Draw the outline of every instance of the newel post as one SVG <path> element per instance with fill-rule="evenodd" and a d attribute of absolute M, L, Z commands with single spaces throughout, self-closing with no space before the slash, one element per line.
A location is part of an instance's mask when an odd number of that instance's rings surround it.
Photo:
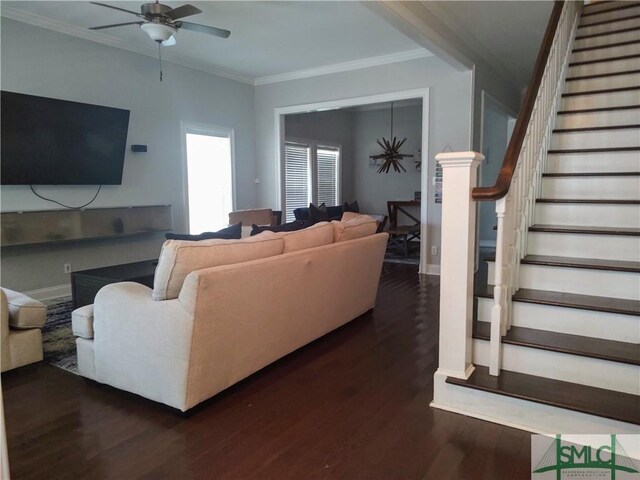
<path fill-rule="evenodd" d="M 477 172 L 480 162 L 485 159 L 482 154 L 472 151 L 436 154 L 436 159 L 442 167 L 443 177 L 441 253 L 440 302 L 439 364 L 437 375 L 466 379 L 473 373 L 472 355 L 472 336 L 475 246 L 476 236 L 476 203 L 472 200 L 471 192 L 477 183 Z"/>

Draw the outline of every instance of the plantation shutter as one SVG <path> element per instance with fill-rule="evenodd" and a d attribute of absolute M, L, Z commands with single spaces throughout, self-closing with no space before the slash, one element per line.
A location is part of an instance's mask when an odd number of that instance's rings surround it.
<path fill-rule="evenodd" d="M 309 169 L 310 161 L 310 146 L 308 145 L 286 142 L 285 145 L 285 199 L 286 221 L 290 222 L 294 220 L 293 210 L 300 207 L 308 207 L 310 200 L 310 174 Z"/>
<path fill-rule="evenodd" d="M 337 175 L 339 151 L 337 148 L 329 147 L 322 147 L 318 146 L 316 153 L 316 200 L 318 205 L 324 203 L 328 206 L 337 205 L 338 201 Z"/>

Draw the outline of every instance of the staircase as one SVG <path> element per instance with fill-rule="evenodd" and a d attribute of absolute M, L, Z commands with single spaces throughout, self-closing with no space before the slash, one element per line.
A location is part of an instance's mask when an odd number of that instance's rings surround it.
<path fill-rule="evenodd" d="M 576 32 L 545 165 L 535 199 L 533 220 L 526 234 L 526 247 L 517 267 L 517 287 L 510 300 L 510 327 L 503 332 L 500 355 L 501 370 L 498 376 L 490 375 L 492 310 L 495 304 L 492 282 L 496 275 L 494 259 L 489 259 L 489 287 L 476 292 L 472 347 L 474 371 L 468 378 L 446 377 L 446 401 L 433 400 L 435 406 L 534 431 L 549 433 L 587 433 L 640 432 L 640 253 L 640 2 L 599 2 L 583 6 Z"/>

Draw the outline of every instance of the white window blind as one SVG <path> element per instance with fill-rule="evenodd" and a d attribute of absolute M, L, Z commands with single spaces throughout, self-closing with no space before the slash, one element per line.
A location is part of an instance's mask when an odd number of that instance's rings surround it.
<path fill-rule="evenodd" d="M 318 205 L 324 203 L 328 206 L 337 205 L 338 201 L 337 175 L 338 169 L 339 149 L 331 147 L 318 147 L 316 150 L 316 201 Z"/>
<path fill-rule="evenodd" d="M 285 177 L 286 221 L 290 222 L 294 220 L 293 210 L 300 207 L 308 207 L 310 200 L 310 153 L 311 149 L 309 145 L 285 142 Z"/>

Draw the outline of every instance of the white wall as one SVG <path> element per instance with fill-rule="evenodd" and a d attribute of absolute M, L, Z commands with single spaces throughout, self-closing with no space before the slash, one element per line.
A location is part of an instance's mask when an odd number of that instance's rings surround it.
<path fill-rule="evenodd" d="M 260 180 L 259 204 L 270 205 L 278 202 L 276 187 L 275 130 L 274 108 L 349 98 L 430 87 L 430 109 L 428 171 L 430 178 L 435 174 L 435 154 L 441 151 L 448 145 L 454 150 L 468 150 L 471 145 L 471 91 L 472 75 L 470 71 L 460 72 L 435 57 L 421 59 L 352 71 L 259 86 L 255 87 L 256 143 L 257 167 Z M 435 204 L 431 195 L 427 198 L 429 214 L 429 233 L 428 244 L 440 245 L 440 205 Z M 439 256 L 429 258 L 428 264 L 439 264 Z"/>
<path fill-rule="evenodd" d="M 381 153 L 381 149 L 375 140 L 384 137 L 388 139 L 390 135 L 390 112 L 388 108 L 368 111 L 358 111 L 354 113 L 354 141 L 355 153 L 353 165 L 354 171 L 354 199 L 358 200 L 361 211 L 379 214 L 387 214 L 387 200 L 413 200 L 415 191 L 421 191 L 421 171 L 415 168 L 414 159 L 403 159 L 402 163 L 408 172 L 397 173 L 392 169 L 387 173 L 377 173 L 378 167 L 369 165 L 369 156 Z M 405 136 L 407 140 L 401 149 L 401 153 L 416 155 L 421 145 L 422 133 L 422 105 L 399 108 L 394 108 L 394 135 L 400 140 Z M 402 219 L 401 219 L 401 223 L 409 223 Z M 415 213 L 420 214 L 417 208 Z"/>
<path fill-rule="evenodd" d="M 342 185 L 342 196 L 343 202 L 355 199 L 353 195 L 353 172 L 352 168 L 354 152 L 353 147 L 353 117 L 351 112 L 347 110 L 333 110 L 329 111 L 285 115 L 285 137 L 329 142 L 341 145 Z"/>
<path fill-rule="evenodd" d="M 254 122 L 253 87 L 248 85 L 168 63 L 164 67 L 164 82 L 158 82 L 158 60 L 10 20 L 3 17 L 1 21 L 2 89 L 6 90 L 128 109 L 131 111 L 128 144 L 148 144 L 148 154 L 126 154 L 122 186 L 105 186 L 92 207 L 163 204 L 173 204 L 174 224 L 177 230 L 185 229 L 184 218 L 180 124 L 182 120 L 235 128 L 237 207 L 246 208 L 256 206 Z M 15 247 L 2 249 L 2 285 L 20 290 L 38 289 L 68 282 L 70 276 L 63 273 L 63 263 L 71 261 L 73 269 L 77 270 L 152 258 L 158 255 L 163 235 L 105 241 L 91 241 L 44 247 Z M 56 209 L 53 205 L 37 198 L 24 186 L 3 186 L 1 190 L 1 211 Z M 40 187 L 42 193 L 63 202 L 79 204 L 89 201 L 96 189 L 92 187 L 59 187 Z"/>

